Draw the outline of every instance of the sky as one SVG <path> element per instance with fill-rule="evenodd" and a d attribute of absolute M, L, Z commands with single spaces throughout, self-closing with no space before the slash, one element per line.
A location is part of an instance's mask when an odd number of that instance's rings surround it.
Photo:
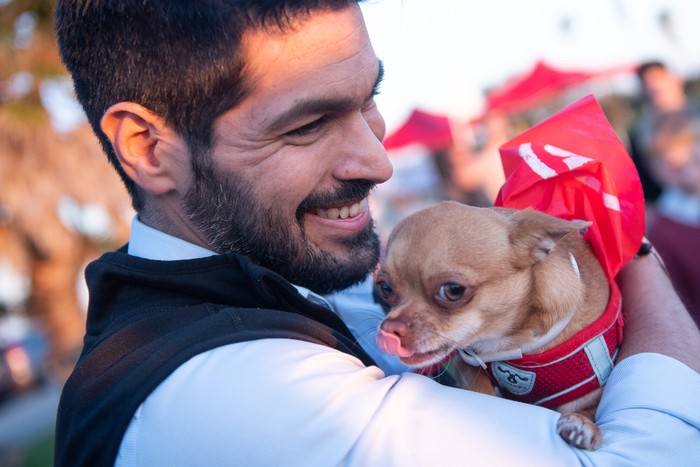
<path fill-rule="evenodd" d="M 686 77 L 696 77 L 700 72 L 700 8 L 700 0 L 482 0 L 366 0 L 362 7 L 375 51 L 385 66 L 385 79 L 377 102 L 386 119 L 388 132 L 400 125 L 414 107 L 462 118 L 474 117 L 482 108 L 485 90 L 504 83 L 508 78 L 528 72 L 539 59 L 565 70 L 593 71 L 613 67 L 633 65 L 643 60 L 661 58 Z"/>

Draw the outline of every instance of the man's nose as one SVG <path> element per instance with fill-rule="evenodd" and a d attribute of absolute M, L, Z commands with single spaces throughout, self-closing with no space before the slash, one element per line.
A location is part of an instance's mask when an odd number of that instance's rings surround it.
<path fill-rule="evenodd" d="M 393 168 L 388 158 L 381 140 L 384 135 L 384 121 L 378 114 L 369 116 L 361 114 L 357 115 L 347 122 L 342 146 L 339 150 L 340 159 L 334 170 L 334 176 L 341 180 L 367 180 L 377 183 L 382 183 L 388 180 L 393 172 Z"/>

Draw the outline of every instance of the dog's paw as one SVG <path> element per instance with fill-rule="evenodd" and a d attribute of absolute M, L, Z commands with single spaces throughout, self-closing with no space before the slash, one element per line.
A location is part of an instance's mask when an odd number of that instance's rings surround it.
<path fill-rule="evenodd" d="M 592 420 L 580 414 L 574 413 L 568 413 L 561 416 L 557 423 L 557 432 L 570 444 L 580 449 L 595 450 L 599 448 L 602 444 L 602 433 Z"/>

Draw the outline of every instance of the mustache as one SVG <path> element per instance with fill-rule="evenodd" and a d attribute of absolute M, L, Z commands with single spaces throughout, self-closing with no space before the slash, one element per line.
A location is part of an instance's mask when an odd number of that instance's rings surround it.
<path fill-rule="evenodd" d="M 297 217 L 302 217 L 304 212 L 310 211 L 331 206 L 344 204 L 349 201 L 353 201 L 367 197 L 376 184 L 373 182 L 363 180 L 352 181 L 344 182 L 334 190 L 329 192 L 323 193 L 312 194 L 305 199 L 300 205 L 297 211 Z"/>

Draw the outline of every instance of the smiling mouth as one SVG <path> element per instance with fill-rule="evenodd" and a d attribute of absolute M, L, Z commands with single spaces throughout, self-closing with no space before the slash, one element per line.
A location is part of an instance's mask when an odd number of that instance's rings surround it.
<path fill-rule="evenodd" d="M 347 219 L 356 216 L 362 212 L 365 208 L 367 200 L 366 199 L 347 205 L 325 209 L 316 209 L 315 214 L 320 217 L 333 220 L 338 219 Z"/>

